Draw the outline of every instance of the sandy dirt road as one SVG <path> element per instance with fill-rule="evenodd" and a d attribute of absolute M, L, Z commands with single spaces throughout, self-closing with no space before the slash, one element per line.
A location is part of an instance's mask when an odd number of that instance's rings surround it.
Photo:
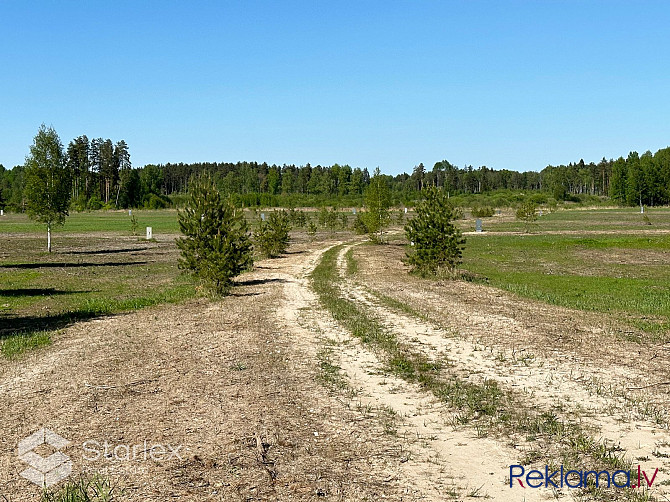
<path fill-rule="evenodd" d="M 176 306 L 168 305 L 76 324 L 58 333 L 52 346 L 15 361 L 0 361 L 0 494 L 12 501 L 39 500 L 39 489 L 19 475 L 27 467 L 17 456 L 18 442 L 44 426 L 71 441 L 62 451 L 72 459 L 74 476 L 81 472 L 102 472 L 125 491 L 121 500 L 460 500 L 484 496 L 496 500 L 540 500 L 571 497 L 568 493 L 537 490 L 522 492 L 508 488 L 508 465 L 519 462 L 524 450 L 503 437 L 479 437 L 475 428 L 454 425 L 458 410 L 450 410 L 425 390 L 388 373 L 379 355 L 353 338 L 319 306 L 308 277 L 325 250 L 339 242 L 319 244 L 296 244 L 284 258 L 259 262 L 254 272 L 243 275 L 233 295 L 220 300 L 199 299 Z M 378 272 L 380 267 L 395 263 L 383 255 L 366 257 L 360 281 L 345 281 L 343 293 L 364 306 L 399 336 L 430 354 L 444 353 L 474 380 L 493 377 L 505 386 L 530 392 L 545 404 L 551 397 L 540 392 L 548 374 L 572 397 L 565 402 L 589 410 L 583 415 L 612 439 L 638 448 L 633 453 L 652 465 L 665 462 L 665 430 L 639 415 L 622 422 L 635 409 L 622 398 L 594 392 L 592 386 L 600 368 L 579 365 L 569 354 L 535 351 L 532 360 L 500 362 L 509 331 L 529 333 L 529 346 L 541 330 L 531 327 L 526 312 L 507 312 L 502 304 L 487 317 L 465 297 L 444 295 L 443 290 L 421 290 L 417 282 Z M 376 287 L 408 301 L 417 296 L 431 299 L 425 313 L 449 311 L 434 322 L 406 316 L 381 304 L 368 288 Z M 327 353 L 346 385 L 338 389 L 322 384 L 323 354 Z M 628 365 L 608 369 L 608 374 L 631 378 Z M 662 403 L 662 391 L 656 389 L 650 397 Z M 43 457 L 54 452 L 43 446 Z"/>
<path fill-rule="evenodd" d="M 398 478 L 396 470 L 403 453 L 375 421 L 344 405 L 316 381 L 315 340 L 300 340 L 285 322 L 277 322 L 277 310 L 290 310 L 291 282 L 304 275 L 321 251 L 307 246 L 294 246 L 287 257 L 259 263 L 255 271 L 240 278 L 240 284 L 231 296 L 215 301 L 200 299 L 176 306 L 168 305 L 76 324 L 58 333 L 52 346 L 15 361 L 0 361 L 0 494 L 12 501 L 39 500 L 39 488 L 19 475 L 28 466 L 16 456 L 19 441 L 45 426 L 71 442 L 60 450 L 72 459 L 74 476 L 83 471 L 104 473 L 126 492 L 120 500 L 357 500 L 366 499 L 415 500 L 415 490 Z M 54 450 L 44 446 L 37 452 L 46 457 Z"/>
<path fill-rule="evenodd" d="M 393 246 L 374 249 L 368 246 L 357 246 L 355 250 L 361 272 L 355 279 L 346 281 L 343 293 L 361 305 L 404 343 L 431 357 L 444 357 L 461 377 L 473 382 L 495 381 L 503 388 L 514 393 L 536 413 L 548 412 L 562 420 L 578 422 L 599 442 L 611 446 L 616 454 L 649 473 L 658 469 L 658 476 L 650 493 L 662 500 L 667 500 L 670 475 L 670 440 L 668 414 L 670 399 L 667 383 L 670 352 L 665 344 L 642 344 L 624 339 L 621 325 L 610 316 L 576 311 L 522 299 L 493 288 L 466 282 L 425 281 L 408 275 L 401 261 L 403 247 Z M 517 459 L 527 457 L 535 447 L 533 443 L 517 437 L 513 440 Z M 419 315 L 411 315 L 389 305 L 384 298 L 391 298 L 413 309 Z M 554 496 L 568 495 L 565 491 Z M 345 276 L 342 262 L 341 275 Z"/>

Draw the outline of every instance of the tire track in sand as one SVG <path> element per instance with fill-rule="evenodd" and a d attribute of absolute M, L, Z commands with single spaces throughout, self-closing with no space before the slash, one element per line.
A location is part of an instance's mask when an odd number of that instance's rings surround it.
<path fill-rule="evenodd" d="M 486 380 L 495 380 L 504 388 L 525 394 L 536 405 L 547 410 L 557 411 L 557 404 L 569 410 L 565 413 L 579 416 L 581 421 L 600 431 L 599 439 L 609 444 L 615 444 L 627 452 L 626 457 L 647 472 L 653 473 L 658 466 L 661 472 L 670 473 L 670 435 L 668 431 L 632 410 L 623 396 L 596 395 L 587 383 L 599 379 L 603 368 L 594 368 L 589 379 L 589 368 L 580 367 L 580 379 L 573 378 L 573 369 L 563 367 L 559 358 L 552 359 L 535 356 L 511 364 L 510 360 L 501 361 L 500 352 L 483 350 L 481 345 L 443 328 L 436 327 L 427 322 L 385 306 L 376 297 L 363 287 L 350 280 L 345 280 L 343 293 L 346 297 L 369 310 L 384 327 L 392 332 L 402 341 L 430 358 L 443 357 L 450 361 L 460 373 L 464 373 L 468 380 L 481 384 Z M 664 499 L 670 495 L 669 487 L 659 484 L 660 479 L 655 483 L 651 493 Z M 344 255 L 353 246 L 349 245 L 343 248 L 338 258 L 339 275 L 345 277 L 346 265 Z M 491 326 L 493 322 L 479 324 Z"/>
<path fill-rule="evenodd" d="M 398 482 L 405 486 L 405 492 L 414 496 L 418 500 L 442 500 L 446 498 L 487 497 L 501 501 L 518 501 L 521 495 L 526 501 L 544 500 L 558 496 L 546 489 L 526 490 L 522 495 L 516 490 L 510 489 L 506 478 L 509 466 L 518 462 L 519 452 L 491 438 L 477 438 L 474 431 L 450 426 L 455 414 L 433 396 L 418 386 L 386 373 L 383 361 L 340 326 L 319 305 L 318 299 L 309 284 L 309 275 L 320 259 L 325 249 L 310 254 L 300 265 L 292 270 L 284 286 L 284 300 L 277 310 L 278 320 L 310 354 L 316 356 L 316 347 L 326 339 L 335 342 L 337 362 L 356 395 L 345 404 L 363 409 L 392 410 L 397 414 L 397 440 L 406 444 L 407 454 L 399 458 L 395 476 Z"/>

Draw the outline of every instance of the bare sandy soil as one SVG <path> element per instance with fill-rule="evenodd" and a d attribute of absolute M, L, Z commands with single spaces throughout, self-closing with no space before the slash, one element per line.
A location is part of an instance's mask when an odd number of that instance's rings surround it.
<path fill-rule="evenodd" d="M 0 494 L 12 501 L 39 500 L 39 489 L 19 475 L 26 466 L 17 456 L 18 441 L 45 426 L 71 441 L 62 451 L 72 459 L 74 472 L 103 472 L 126 493 L 120 500 L 141 501 L 188 500 L 459 500 L 483 497 L 502 501 L 572 499 L 567 491 L 509 489 L 509 465 L 519 463 L 534 445 L 524 439 L 479 434 L 475 427 L 458 425 L 458 410 L 450 409 L 421 387 L 389 374 L 381 357 L 341 328 L 319 304 L 307 277 L 331 243 L 297 243 L 284 258 L 259 262 L 254 272 L 241 276 L 232 296 L 217 300 L 202 299 L 79 323 L 59 332 L 53 345 L 15 361 L 0 361 Z M 582 421 L 603 440 L 619 444 L 629 458 L 650 472 L 660 467 L 654 494 L 664 496 L 662 481 L 670 478 L 670 440 L 668 421 L 670 353 L 665 346 L 644 346 L 618 338 L 612 319 L 519 299 L 483 285 L 460 282 L 433 282 L 408 276 L 401 262 L 401 246 L 354 246 L 361 273 L 343 283 L 343 295 L 359 303 L 408 345 L 430 357 L 447 359 L 462 377 L 478 383 L 488 378 L 527 397 L 534 407 Z M 345 382 L 339 389 L 323 383 L 324 353 Z M 423 314 L 419 317 L 395 310 L 380 301 L 375 291 L 402 301 Z M 145 458 L 160 451 L 160 444 L 179 452 L 169 458 Z M 91 460 L 90 446 L 109 444 L 107 454 Z M 345 276 L 344 255 L 351 243 L 339 252 L 340 273 Z M 141 445 L 130 459 L 125 446 Z"/>
<path fill-rule="evenodd" d="M 534 408 L 549 411 L 565 419 L 578 420 L 588 426 L 600 441 L 619 446 L 625 457 L 649 472 L 660 469 L 652 494 L 665 499 L 670 471 L 670 436 L 668 432 L 670 396 L 669 374 L 670 350 L 666 344 L 642 345 L 619 337 L 621 327 L 608 316 L 575 311 L 519 298 L 492 288 L 460 281 L 428 281 L 408 276 L 401 262 L 403 248 L 399 246 L 376 247 L 356 246 L 362 279 L 348 284 L 348 295 L 366 306 L 403 341 L 432 357 L 443 357 L 450 361 L 461 375 L 472 381 L 494 380 L 505 388 L 521 393 Z M 386 306 L 374 295 L 374 291 L 394 298 L 421 312 L 423 319 L 394 310 Z M 533 447 L 522 442 L 514 447 L 521 450 Z"/>
<path fill-rule="evenodd" d="M 200 300 L 93 320 L 62 330 L 52 346 L 15 361 L 0 361 L 0 493 L 13 501 L 38 500 L 40 490 L 18 474 L 27 466 L 17 458 L 17 442 L 44 426 L 72 442 L 62 451 L 72 459 L 75 473 L 83 471 L 103 472 L 126 492 L 120 500 L 376 500 L 383 497 L 392 500 L 416 500 L 422 496 L 396 472 L 403 455 L 398 443 L 386 435 L 377 421 L 345 406 L 316 381 L 316 337 L 296 339 L 296 333 L 277 312 L 291 312 L 296 281 L 302 280 L 320 251 L 296 246 L 286 258 L 259 263 L 257 270 L 240 278 L 241 284 L 230 297 L 216 301 Z M 146 458 L 154 445 L 165 445 L 169 454 Z M 125 447 L 136 446 L 134 460 Z M 169 459 L 170 447 L 179 451 Z M 110 445 L 105 457 L 104 442 Z"/>

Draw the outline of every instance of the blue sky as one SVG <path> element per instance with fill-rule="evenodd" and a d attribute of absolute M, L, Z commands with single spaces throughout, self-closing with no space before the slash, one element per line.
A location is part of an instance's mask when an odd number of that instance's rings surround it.
<path fill-rule="evenodd" d="M 0 1 L 0 162 L 7 167 L 22 163 L 41 122 L 54 126 L 65 145 L 78 135 L 127 140 L 135 167 L 149 163 L 247 160 L 274 163 L 348 164 L 393 174 L 446 159 L 455 164 L 538 171 L 547 165 L 625 155 L 631 150 L 656 150 L 670 145 L 670 2 L 620 1 L 364 1 L 114 2 Z"/>

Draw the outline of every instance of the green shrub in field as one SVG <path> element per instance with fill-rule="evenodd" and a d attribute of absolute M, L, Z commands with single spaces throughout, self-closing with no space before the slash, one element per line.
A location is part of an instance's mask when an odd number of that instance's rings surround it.
<path fill-rule="evenodd" d="M 403 225 L 404 221 L 405 214 L 403 208 L 399 208 L 398 211 L 396 215 L 396 221 L 398 225 Z"/>
<path fill-rule="evenodd" d="M 291 229 L 288 213 L 283 210 L 270 213 L 267 221 L 261 221 L 259 226 L 254 236 L 257 246 L 263 255 L 269 258 L 278 257 L 287 250 L 290 238 L 289 233 Z"/>
<path fill-rule="evenodd" d="M 72 206 L 75 211 L 80 212 L 87 210 L 88 206 L 88 199 L 84 193 L 81 193 L 77 198 L 72 201 Z"/>
<path fill-rule="evenodd" d="M 323 206 L 319 211 L 317 217 L 318 224 L 322 227 L 327 227 L 333 231 L 338 224 L 339 218 L 337 208 L 334 207 L 330 208 Z"/>
<path fill-rule="evenodd" d="M 211 179 L 203 178 L 192 183 L 187 206 L 178 215 L 179 226 L 184 237 L 177 239 L 177 245 L 181 251 L 180 268 L 189 270 L 202 279 L 211 283 L 217 294 L 225 294 L 232 285 L 232 278 L 253 266 L 252 245 L 247 223 L 241 211 L 234 206 L 229 198 L 224 200 Z"/>
<path fill-rule="evenodd" d="M 160 209 L 167 208 L 170 203 L 169 199 L 160 196 L 156 194 L 151 194 L 145 202 L 144 205 L 146 209 Z"/>
<path fill-rule="evenodd" d="M 552 190 L 552 197 L 558 201 L 561 201 L 566 200 L 567 192 L 567 190 L 565 186 L 561 183 L 556 183 L 558 184 L 555 184 Z"/>
<path fill-rule="evenodd" d="M 97 195 L 93 195 L 88 201 L 88 209 L 91 210 L 97 210 L 102 208 L 103 207 L 103 203 Z"/>
<path fill-rule="evenodd" d="M 348 217 L 347 213 L 343 212 L 341 213 L 339 213 L 340 224 L 343 230 L 348 228 Z"/>
<path fill-rule="evenodd" d="M 314 221 L 310 218 L 307 223 L 307 234 L 311 240 L 309 241 L 313 241 L 316 235 L 317 231 L 317 226 Z"/>
<path fill-rule="evenodd" d="M 445 192 L 432 187 L 425 191 L 425 199 L 416 206 L 415 215 L 404 227 L 408 241 L 413 244 L 407 251 L 405 261 L 411 267 L 413 272 L 423 276 L 432 275 L 444 276 L 453 275 L 454 270 L 460 263 L 465 240 L 462 236 L 461 231 L 453 224 L 454 212 Z"/>
<path fill-rule="evenodd" d="M 391 199 L 390 191 L 385 177 L 381 175 L 379 168 L 376 168 L 373 176 L 368 187 L 365 192 L 365 199 L 367 211 L 364 216 L 367 229 L 371 241 L 379 244 L 384 242 L 384 229 L 389 226 L 391 217 L 390 213 Z"/>
<path fill-rule="evenodd" d="M 302 228 L 306 226 L 307 222 L 307 219 L 304 211 L 300 210 L 297 210 L 293 208 L 289 208 L 288 212 L 289 218 L 290 223 L 296 227 Z"/>
<path fill-rule="evenodd" d="M 494 216 L 495 212 L 493 208 L 489 206 L 485 206 L 481 207 L 476 206 L 472 208 L 471 213 L 473 217 L 478 218 L 486 217 L 490 217 Z"/>
<path fill-rule="evenodd" d="M 548 202 L 548 198 L 546 194 L 542 193 L 533 193 L 529 198 L 530 201 L 537 205 L 547 204 Z"/>
<path fill-rule="evenodd" d="M 173 207 L 178 209 L 182 209 L 188 202 L 188 194 L 173 194 L 168 196 L 169 201 L 170 201 L 169 205 Z"/>
<path fill-rule="evenodd" d="M 497 208 L 502 208 L 509 207 L 511 204 L 509 200 L 509 199 L 504 196 L 500 195 L 495 195 L 497 196 L 492 197 L 491 201 L 493 206 Z"/>
<path fill-rule="evenodd" d="M 355 233 L 359 235 L 366 235 L 369 231 L 364 218 L 363 214 L 359 212 L 356 216 L 353 223 L 353 228 Z"/>
<path fill-rule="evenodd" d="M 525 222 L 526 226 L 526 231 L 528 231 L 532 223 L 537 220 L 538 216 L 537 211 L 537 207 L 534 202 L 528 200 L 519 207 L 516 212 L 516 218 Z"/>

